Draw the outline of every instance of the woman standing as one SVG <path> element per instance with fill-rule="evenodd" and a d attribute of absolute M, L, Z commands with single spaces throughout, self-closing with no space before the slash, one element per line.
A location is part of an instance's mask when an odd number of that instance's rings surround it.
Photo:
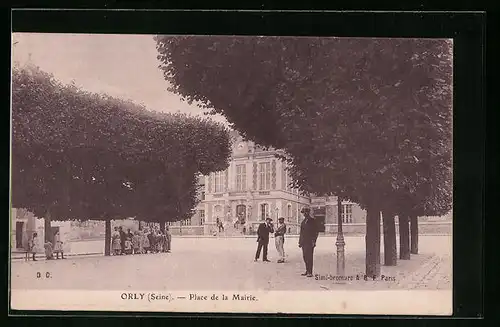
<path fill-rule="evenodd" d="M 54 237 L 54 252 L 56 255 L 56 259 L 59 259 L 59 253 L 61 253 L 61 259 L 65 259 L 64 256 L 63 247 L 63 243 L 60 238 L 60 234 L 59 231 L 56 231 Z"/>

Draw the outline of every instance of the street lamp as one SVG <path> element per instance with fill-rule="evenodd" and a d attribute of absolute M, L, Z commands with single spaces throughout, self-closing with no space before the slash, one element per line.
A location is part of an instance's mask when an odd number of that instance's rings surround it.
<path fill-rule="evenodd" d="M 338 216 L 338 222 L 337 227 L 338 227 L 336 243 L 337 249 L 337 275 L 343 276 L 345 273 L 345 244 L 342 227 L 342 200 L 340 196 L 337 196 Z"/>

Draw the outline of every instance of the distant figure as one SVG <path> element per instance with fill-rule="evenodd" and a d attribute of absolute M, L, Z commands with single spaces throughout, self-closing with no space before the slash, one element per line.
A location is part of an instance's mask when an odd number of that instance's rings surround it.
<path fill-rule="evenodd" d="M 165 238 L 166 243 L 165 244 L 166 252 L 169 253 L 171 252 L 171 245 L 172 237 L 171 233 L 169 229 L 169 226 L 166 226 L 165 234 L 166 240 Z"/>
<path fill-rule="evenodd" d="M 114 255 L 119 255 L 121 252 L 121 247 L 120 234 L 117 227 L 115 227 L 111 237 L 112 239 L 112 251 Z"/>
<path fill-rule="evenodd" d="M 280 259 L 276 262 L 280 263 L 284 263 L 285 261 L 284 240 L 284 236 L 286 232 L 286 224 L 284 223 L 284 219 L 285 218 L 281 217 L 278 220 L 278 224 L 275 233 L 275 243 L 277 251 L 280 256 Z"/>
<path fill-rule="evenodd" d="M 150 251 L 149 231 L 147 229 L 143 234 L 142 236 L 143 244 L 144 253 L 148 253 L 148 251 Z"/>
<path fill-rule="evenodd" d="M 38 236 L 36 232 L 34 232 L 32 237 L 29 242 L 29 249 L 33 256 L 33 261 L 37 261 L 36 258 L 36 254 L 40 252 L 41 252 L 41 250 L 39 241 Z"/>
<path fill-rule="evenodd" d="M 65 259 L 64 256 L 63 246 L 63 242 L 61 240 L 59 231 L 56 231 L 54 237 L 54 254 L 56 254 L 56 259 L 59 259 L 59 253 L 61 253 L 61 259 Z"/>
<path fill-rule="evenodd" d="M 316 223 L 310 214 L 310 209 L 306 207 L 302 209 L 301 213 L 304 215 L 304 219 L 301 224 L 300 229 L 299 243 L 299 247 L 302 248 L 303 255 L 303 259 L 305 263 L 306 268 L 306 272 L 300 275 L 305 276 L 312 277 L 313 268 L 313 264 L 314 248 L 315 248 L 318 235 L 318 229 Z"/>
<path fill-rule="evenodd" d="M 267 257 L 268 252 L 269 234 L 269 233 L 273 233 L 274 231 L 271 218 L 267 218 L 265 223 L 261 223 L 257 231 L 257 241 L 258 245 L 255 257 L 255 261 L 258 261 L 262 249 L 263 247 L 263 261 L 266 262 L 270 262 Z"/>

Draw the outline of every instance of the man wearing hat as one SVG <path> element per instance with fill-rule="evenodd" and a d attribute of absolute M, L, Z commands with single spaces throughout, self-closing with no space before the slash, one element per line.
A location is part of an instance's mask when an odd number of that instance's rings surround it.
<path fill-rule="evenodd" d="M 284 218 L 280 217 L 278 220 L 278 224 L 276 229 L 275 232 L 275 241 L 277 252 L 279 253 L 280 257 L 280 259 L 276 262 L 280 263 L 284 263 L 285 262 L 284 241 L 284 236 L 286 232 L 286 226 L 284 222 Z"/>
<path fill-rule="evenodd" d="M 269 262 L 268 258 L 267 258 L 269 238 L 269 233 L 273 233 L 274 231 L 271 218 L 267 218 L 266 220 L 267 221 L 260 224 L 257 231 L 257 241 L 258 245 L 255 257 L 255 261 L 258 261 L 262 247 L 263 249 L 263 261 L 265 262 Z"/>
<path fill-rule="evenodd" d="M 318 230 L 316 222 L 310 214 L 310 208 L 306 207 L 301 210 L 301 212 L 304 216 L 304 220 L 302 222 L 300 227 L 299 246 L 302 250 L 303 254 L 303 259 L 305 263 L 306 268 L 306 272 L 301 275 L 303 276 L 312 277 L 313 265 L 313 256 L 317 238 L 318 236 Z"/>

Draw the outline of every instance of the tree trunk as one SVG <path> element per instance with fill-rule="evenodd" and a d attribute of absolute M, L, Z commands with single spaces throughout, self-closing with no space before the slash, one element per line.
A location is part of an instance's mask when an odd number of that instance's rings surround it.
<path fill-rule="evenodd" d="M 365 240 L 366 246 L 366 275 L 371 277 L 380 275 L 380 212 L 377 207 L 372 205 L 367 207 L 366 230 L 366 236 Z"/>
<path fill-rule="evenodd" d="M 44 241 L 53 243 L 52 240 L 53 238 L 51 226 L 51 217 L 50 212 L 47 212 L 44 219 Z"/>
<path fill-rule="evenodd" d="M 160 222 L 160 228 L 161 232 L 163 232 L 164 234 L 166 227 L 166 222 Z"/>
<path fill-rule="evenodd" d="M 106 219 L 105 222 L 105 247 L 104 252 L 105 256 L 110 256 L 111 252 L 111 219 Z"/>
<path fill-rule="evenodd" d="M 396 240 L 395 221 L 394 214 L 386 211 L 383 214 L 383 220 L 384 242 L 384 266 L 397 266 L 397 247 Z"/>
<path fill-rule="evenodd" d="M 418 219 L 416 215 L 411 215 L 410 218 L 410 222 L 411 242 L 411 246 L 410 250 L 411 254 L 418 254 Z"/>
<path fill-rule="evenodd" d="M 139 219 L 138 223 L 138 227 L 139 231 L 142 231 L 143 229 L 143 225 L 141 221 Z"/>
<path fill-rule="evenodd" d="M 409 260 L 410 258 L 410 249 L 409 226 L 409 222 L 408 215 L 404 214 L 400 214 L 399 217 L 399 226 L 400 248 L 400 259 L 403 260 Z"/>

